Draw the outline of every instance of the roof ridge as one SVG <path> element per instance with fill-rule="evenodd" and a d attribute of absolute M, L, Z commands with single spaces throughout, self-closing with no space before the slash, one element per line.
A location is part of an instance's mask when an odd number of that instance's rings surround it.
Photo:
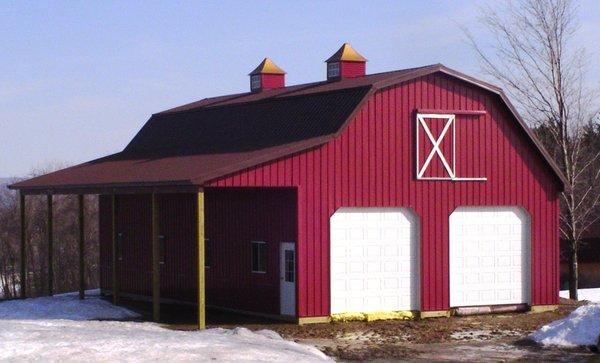
<path fill-rule="evenodd" d="M 350 87 L 330 90 L 325 90 L 317 92 L 307 94 L 289 95 L 286 96 L 282 95 L 274 95 L 270 97 L 266 97 L 262 99 L 233 103 L 229 104 L 215 105 L 210 105 L 200 106 L 195 108 L 176 111 L 165 113 L 159 113 L 154 115 L 168 115 L 190 113 L 208 109 L 217 109 L 223 107 L 233 107 L 242 106 L 250 104 L 257 104 L 269 102 L 276 100 L 278 101 L 286 98 L 309 97 L 307 96 L 328 94 L 342 92 L 364 88 L 370 88 L 374 87 L 370 84 L 366 84 L 364 85 L 358 85 Z M 305 90 L 301 89 L 288 92 L 291 93 L 296 91 Z"/>
<path fill-rule="evenodd" d="M 206 97 L 199 100 L 188 103 L 155 113 L 156 114 L 169 114 L 187 111 L 208 107 L 216 107 L 221 103 L 231 101 L 243 97 L 252 95 L 252 92 L 241 92 L 239 93 L 228 94 L 211 97 Z M 287 86 L 283 88 L 271 90 L 266 92 L 274 91 L 274 94 L 263 98 L 263 99 L 248 101 L 246 102 L 256 102 L 267 99 L 273 99 L 283 97 L 287 97 L 290 93 L 302 91 L 319 86 L 328 84 L 332 82 L 325 80 L 321 80 Z M 362 76 L 351 78 L 354 79 L 363 79 L 371 77 L 402 72 L 410 72 L 425 68 L 441 65 L 440 63 L 429 65 L 381 72 L 373 73 Z M 199 103 L 206 100 L 208 103 L 182 110 L 176 110 L 179 108 L 196 103 Z M 359 87 L 358 85 L 341 89 L 349 89 Z M 377 81 L 371 84 L 379 83 Z"/>

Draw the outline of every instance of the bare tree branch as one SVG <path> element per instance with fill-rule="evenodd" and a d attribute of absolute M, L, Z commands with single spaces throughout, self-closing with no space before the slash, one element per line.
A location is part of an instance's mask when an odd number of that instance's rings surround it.
<path fill-rule="evenodd" d="M 481 8 L 479 21 L 493 41 L 491 45 L 478 41 L 467 28 L 463 28 L 467 40 L 479 58 L 482 72 L 502 85 L 524 115 L 529 124 L 537 130 L 543 142 L 561 169 L 567 181 L 566 189 L 561 195 L 560 233 L 572 246 L 571 298 L 577 298 L 577 250 L 582 237 L 593 223 L 597 222 L 600 208 L 600 143 L 591 142 L 595 137 L 587 137 L 585 130 L 598 124 L 598 99 L 596 91 L 588 89 L 585 85 L 586 66 L 584 49 L 575 46 L 573 40 L 578 28 L 575 3 L 567 0 L 515 0 Z M 600 136 L 600 128 L 596 127 L 596 138 Z"/>

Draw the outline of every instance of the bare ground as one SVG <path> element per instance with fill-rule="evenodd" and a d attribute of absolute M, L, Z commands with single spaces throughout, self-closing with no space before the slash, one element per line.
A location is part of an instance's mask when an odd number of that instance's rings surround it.
<path fill-rule="evenodd" d="M 545 324 L 566 316 L 580 304 L 562 298 L 559 311 L 533 314 L 525 313 L 501 314 L 429 319 L 425 320 L 396 320 L 365 322 L 353 322 L 318 324 L 300 326 L 289 324 L 252 324 L 247 327 L 254 329 L 268 328 L 276 331 L 286 338 L 316 346 L 330 356 L 343 361 L 388 361 L 392 360 L 423 361 L 552 361 L 578 362 L 600 361 L 600 356 L 584 348 L 571 350 L 542 348 L 526 338 L 529 334 Z"/>
<path fill-rule="evenodd" d="M 600 362 L 600 355 L 586 348 L 569 349 L 545 348 L 538 346 L 528 338 L 529 334 L 546 324 L 566 316 L 583 303 L 561 298 L 561 305 L 557 311 L 541 313 L 518 313 L 485 315 L 417 320 L 394 320 L 367 322 L 353 322 L 314 324 L 302 326 L 240 315 L 209 310 L 207 318 L 209 327 L 222 327 L 229 328 L 242 325 L 252 330 L 271 329 L 281 334 L 284 338 L 315 346 L 339 361 L 464 361 L 487 362 L 528 361 L 593 362 Z M 183 314 L 178 307 L 171 317 L 171 322 L 164 326 L 173 329 L 195 329 L 195 325 L 190 323 L 189 314 Z M 182 315 L 187 318 L 178 320 Z"/>

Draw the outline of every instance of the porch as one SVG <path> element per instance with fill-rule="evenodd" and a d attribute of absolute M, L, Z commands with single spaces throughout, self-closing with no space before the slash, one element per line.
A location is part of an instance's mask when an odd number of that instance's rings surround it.
<path fill-rule="evenodd" d="M 102 294 L 114 303 L 137 306 L 146 312 L 152 320 L 188 324 L 193 320 L 197 329 L 205 329 L 207 322 L 207 310 L 211 313 L 213 323 L 246 316 L 242 321 L 265 322 L 272 318 L 292 320 L 297 319 L 295 245 L 297 233 L 296 191 L 291 188 L 199 188 L 168 189 L 155 188 L 130 190 L 82 190 L 77 192 L 79 211 L 79 299 L 85 299 L 84 259 L 86 247 L 84 228 L 86 223 L 95 223 L 84 219 L 85 194 L 99 194 L 100 284 Z M 47 199 L 46 237 L 49 251 L 53 250 L 55 237 L 54 230 L 53 196 L 57 194 L 72 194 L 70 190 L 50 191 L 21 190 L 21 266 L 26 266 L 26 196 L 33 194 L 45 194 Z M 48 253 L 48 296 L 53 295 L 53 253 Z M 282 251 L 283 242 L 293 254 L 291 262 Z M 25 298 L 28 287 L 23 284 L 20 297 Z M 20 272 L 23 278 L 28 273 L 23 267 Z M 248 319 L 246 313 L 251 313 L 256 317 Z M 282 296 L 282 285 L 287 294 Z"/>

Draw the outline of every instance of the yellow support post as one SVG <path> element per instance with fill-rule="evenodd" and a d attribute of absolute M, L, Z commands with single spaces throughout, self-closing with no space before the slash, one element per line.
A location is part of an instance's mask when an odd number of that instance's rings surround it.
<path fill-rule="evenodd" d="M 53 224 L 53 195 L 48 193 L 47 198 L 47 228 L 48 254 L 48 270 L 47 274 L 48 280 L 48 289 L 47 291 L 49 296 L 53 296 L 53 284 L 54 280 L 53 259 Z"/>
<path fill-rule="evenodd" d="M 83 300 L 85 297 L 85 274 L 84 270 L 85 264 L 85 218 L 84 214 L 85 204 L 84 195 L 78 195 L 79 219 L 79 299 Z"/>
<path fill-rule="evenodd" d="M 27 266 L 26 243 L 26 225 L 25 194 L 21 193 L 20 196 L 20 238 L 21 242 L 20 247 L 20 257 L 21 261 L 20 270 L 20 296 L 22 299 L 26 298 L 27 278 Z"/>
<path fill-rule="evenodd" d="M 153 305 L 153 319 L 156 323 L 160 321 L 160 260 L 159 231 L 158 204 L 156 198 L 156 194 L 152 192 L 152 223 L 152 287 L 153 297 L 152 301 Z"/>
<path fill-rule="evenodd" d="M 202 330 L 206 328 L 205 303 L 205 220 L 204 197 L 204 192 L 202 189 L 197 196 L 197 222 L 198 234 L 197 238 L 198 248 L 198 329 Z"/>
<path fill-rule="evenodd" d="M 112 228 L 112 277 L 113 299 L 113 304 L 118 305 L 119 301 L 119 293 L 117 263 L 117 209 L 117 203 L 116 196 L 114 193 L 112 196 L 112 214 L 111 218 Z"/>

